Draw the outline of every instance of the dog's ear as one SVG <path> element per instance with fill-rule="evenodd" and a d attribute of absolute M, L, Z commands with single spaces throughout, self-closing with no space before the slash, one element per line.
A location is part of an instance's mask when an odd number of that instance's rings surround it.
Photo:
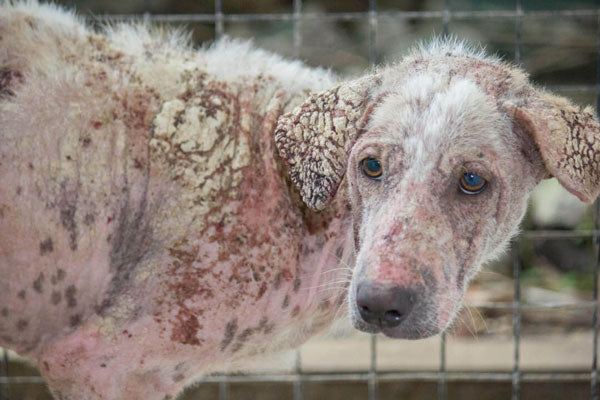
<path fill-rule="evenodd" d="M 561 185 L 584 202 L 593 202 L 600 192 L 600 130 L 598 122 L 591 107 L 583 109 L 572 104 L 566 99 L 537 89 L 523 104 L 518 105 L 513 102 L 505 102 L 504 108 L 515 124 L 534 138 L 545 166 L 549 174 L 557 178 Z"/>
<path fill-rule="evenodd" d="M 367 108 L 370 90 L 376 82 L 377 78 L 371 76 L 344 83 L 329 90 L 313 94 L 302 104 L 289 113 L 283 115 L 279 118 L 275 136 L 275 142 L 281 157 L 288 168 L 288 173 L 293 183 L 298 187 L 301 197 L 308 207 L 316 211 L 324 209 L 334 196 L 343 178 L 347 165 L 348 155 L 354 143 L 360 134 L 366 120 Z"/>

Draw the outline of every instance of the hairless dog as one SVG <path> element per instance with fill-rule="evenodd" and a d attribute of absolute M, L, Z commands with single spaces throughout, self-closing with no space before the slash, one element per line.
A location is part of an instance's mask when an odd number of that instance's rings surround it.
<path fill-rule="evenodd" d="M 241 367 L 251 358 L 298 345 L 345 313 L 357 329 L 403 339 L 426 338 L 447 328 L 459 308 L 468 283 L 480 266 L 501 253 L 518 229 L 530 193 L 540 180 L 553 177 L 584 202 L 593 202 L 600 189 L 600 129 L 593 112 L 531 85 L 522 71 L 455 40 L 435 40 L 412 51 L 399 62 L 376 69 L 357 79 L 342 80 L 328 72 L 257 49 L 245 42 L 223 40 L 206 49 L 193 49 L 183 34 L 142 25 L 114 25 L 96 33 L 70 12 L 31 2 L 1 4 L 0 11 L 0 344 L 35 360 L 56 399 L 171 399 L 203 373 Z"/>

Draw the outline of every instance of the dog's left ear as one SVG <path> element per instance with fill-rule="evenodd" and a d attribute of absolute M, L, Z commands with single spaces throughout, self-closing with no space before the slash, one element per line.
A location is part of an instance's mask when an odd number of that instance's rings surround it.
<path fill-rule="evenodd" d="M 584 202 L 593 202 L 600 192 L 600 127 L 590 106 L 582 110 L 572 104 L 566 99 L 537 89 L 520 106 L 510 101 L 504 104 L 504 108 L 510 118 L 525 131 L 533 137 L 537 145 L 545 166 L 549 174 L 557 178 L 561 185 Z"/>
<path fill-rule="evenodd" d="M 343 83 L 329 90 L 313 94 L 302 104 L 289 113 L 283 115 L 279 118 L 275 136 L 275 142 L 282 160 L 288 166 L 288 173 L 293 183 L 299 188 L 301 197 L 308 207 L 316 211 L 324 209 L 334 196 L 343 178 L 347 166 L 348 154 L 359 135 L 365 123 L 371 88 L 376 84 L 377 78 L 372 75 L 352 81 Z"/>

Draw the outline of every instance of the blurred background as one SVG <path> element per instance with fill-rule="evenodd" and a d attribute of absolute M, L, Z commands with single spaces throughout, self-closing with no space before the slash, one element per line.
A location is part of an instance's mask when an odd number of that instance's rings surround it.
<path fill-rule="evenodd" d="M 503 257 L 485 268 L 468 290 L 467 305 L 447 335 L 416 342 L 393 341 L 343 329 L 310 341 L 297 353 L 282 356 L 275 362 L 266 362 L 249 371 L 251 378 L 217 377 L 186 392 L 183 399 L 462 399 L 591 399 L 596 377 L 592 370 L 596 356 L 594 324 L 594 284 L 598 253 L 593 243 L 598 225 L 594 207 L 583 204 L 560 187 L 554 179 L 542 183 L 533 195 L 518 243 Z M 306 0 L 219 0 L 215 1 L 169 0 L 65 0 L 57 2 L 75 10 L 95 25 L 107 15 L 124 20 L 144 18 L 166 26 L 186 26 L 198 46 L 211 41 L 221 34 L 253 40 L 256 45 L 289 57 L 299 57 L 309 65 L 327 67 L 343 75 L 362 74 L 374 63 L 386 63 L 397 59 L 417 42 L 445 32 L 485 46 L 488 52 L 522 65 L 535 83 L 572 99 L 577 104 L 596 106 L 599 89 L 599 1 L 590 0 L 498 0 L 346 0 L 328 1 Z M 13 353 L 6 353 L 0 374 L 0 400 L 50 399 L 35 369 Z M 330 377 L 319 380 L 310 376 Z"/>

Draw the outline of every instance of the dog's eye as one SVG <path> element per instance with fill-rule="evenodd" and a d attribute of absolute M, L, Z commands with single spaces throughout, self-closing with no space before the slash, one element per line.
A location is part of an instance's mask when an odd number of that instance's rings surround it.
<path fill-rule="evenodd" d="M 375 158 L 370 157 L 362 160 L 361 163 L 361 167 L 364 174 L 370 179 L 379 180 L 382 174 L 382 169 L 381 162 Z"/>
<path fill-rule="evenodd" d="M 480 176 L 471 172 L 465 172 L 462 176 L 459 181 L 459 186 L 461 191 L 466 194 L 471 195 L 479 194 L 486 189 L 487 185 L 487 181 Z"/>

